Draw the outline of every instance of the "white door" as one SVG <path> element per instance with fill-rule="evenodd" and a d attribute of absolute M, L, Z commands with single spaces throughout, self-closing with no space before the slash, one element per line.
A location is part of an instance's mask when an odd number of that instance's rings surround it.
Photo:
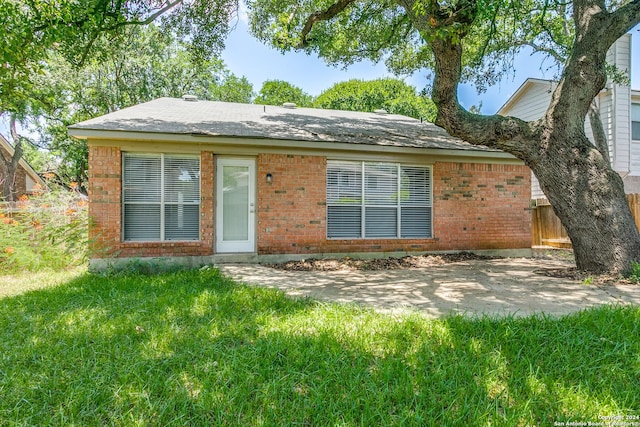
<path fill-rule="evenodd" d="M 255 252 L 255 161 L 246 159 L 231 159 L 219 158 L 217 163 L 216 182 L 216 252 L 223 253 L 246 252 Z"/>

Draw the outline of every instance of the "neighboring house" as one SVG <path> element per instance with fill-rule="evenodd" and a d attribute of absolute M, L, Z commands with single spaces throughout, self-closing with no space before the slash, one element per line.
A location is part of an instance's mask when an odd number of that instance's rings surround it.
<path fill-rule="evenodd" d="M 598 108 L 607 139 L 612 166 L 623 178 L 626 194 L 640 193 L 640 91 L 632 90 L 626 85 L 614 83 L 610 81 L 598 96 L 595 101 Z M 528 78 L 496 113 L 500 115 L 517 117 L 527 121 L 537 120 L 543 116 L 551 100 L 552 93 L 556 87 L 555 81 Z M 611 64 L 615 64 L 618 70 L 630 75 L 631 63 L 631 36 L 627 34 L 617 41 L 608 52 L 607 59 Z M 541 199 L 545 198 L 535 177 L 532 181 L 532 199 Z M 588 137 L 592 139 L 591 126 L 587 117 L 585 128 Z"/>
<path fill-rule="evenodd" d="M 232 260 L 268 261 L 299 258 L 311 255 L 376 253 L 383 255 L 430 251 L 525 249 L 531 248 L 530 171 L 521 161 L 504 152 L 467 144 L 432 124 L 397 115 L 255 105 L 162 98 L 71 126 L 70 135 L 87 139 L 89 148 L 89 210 L 93 225 L 90 238 L 94 242 L 93 267 L 103 266 L 106 259 L 138 257 L 179 257 L 192 264 Z"/>
<path fill-rule="evenodd" d="M 46 188 L 46 184 L 42 178 L 37 174 L 24 158 L 19 159 L 19 165 L 15 175 L 15 179 L 16 197 L 18 197 L 31 194 L 37 183 L 41 189 Z M 0 150 L 5 157 L 6 158 L 11 158 L 14 153 L 14 149 L 9 142 L 0 135 Z M 5 178 L 0 170 L 0 183 L 4 181 Z"/>

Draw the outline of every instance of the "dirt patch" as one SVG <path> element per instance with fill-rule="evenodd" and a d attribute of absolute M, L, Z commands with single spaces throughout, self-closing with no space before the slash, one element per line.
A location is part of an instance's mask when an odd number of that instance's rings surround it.
<path fill-rule="evenodd" d="M 471 260 L 482 260 L 499 259 L 499 257 L 479 255 L 469 252 L 460 252 L 451 254 L 427 255 L 408 256 L 401 258 L 354 259 L 347 257 L 340 259 L 308 259 L 276 264 L 267 264 L 265 266 L 280 270 L 291 271 L 329 271 L 360 270 L 372 271 L 423 268 Z"/>
<path fill-rule="evenodd" d="M 265 264 L 265 266 L 278 270 L 289 271 L 359 271 L 405 270 L 425 268 L 467 261 L 501 259 L 505 257 L 479 255 L 469 252 L 460 252 L 458 253 L 431 255 L 416 255 L 396 258 L 355 259 L 347 257 L 339 259 L 319 259 L 313 258 L 274 264 Z M 531 273 L 549 277 L 579 281 L 585 284 L 603 287 L 614 285 L 639 285 L 634 282 L 621 276 L 607 275 L 595 275 L 579 271 L 574 267 L 563 267 L 559 268 L 542 268 L 536 269 Z M 559 254 L 554 252 L 554 254 L 534 257 L 537 259 L 568 260 L 564 253 Z"/>
<path fill-rule="evenodd" d="M 533 273 L 550 277 L 559 278 L 563 278 L 580 281 L 586 284 L 592 284 L 598 286 L 623 285 L 636 285 L 638 284 L 624 277 L 607 274 L 598 275 L 594 275 L 586 272 L 580 271 L 575 267 L 569 267 L 567 268 L 546 268 L 533 270 Z"/>

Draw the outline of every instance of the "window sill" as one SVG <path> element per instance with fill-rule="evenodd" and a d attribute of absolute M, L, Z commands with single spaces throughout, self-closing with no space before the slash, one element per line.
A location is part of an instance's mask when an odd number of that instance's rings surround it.
<path fill-rule="evenodd" d="M 128 246 L 144 245 L 147 246 L 151 245 L 160 246 L 174 246 L 177 244 L 184 246 L 194 246 L 202 244 L 203 240 L 167 240 L 163 241 L 153 240 L 147 241 L 121 241 L 121 245 Z"/>
<path fill-rule="evenodd" d="M 361 241 L 375 240 L 396 241 L 421 240 L 421 241 L 428 240 L 432 240 L 437 239 L 432 236 L 430 237 L 342 237 L 338 238 L 332 237 L 326 237 L 326 240 L 331 241 L 350 241 L 354 240 Z"/>

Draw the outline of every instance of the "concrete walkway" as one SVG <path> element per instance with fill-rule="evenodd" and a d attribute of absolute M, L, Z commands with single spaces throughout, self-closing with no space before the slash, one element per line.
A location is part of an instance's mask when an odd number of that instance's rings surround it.
<path fill-rule="evenodd" d="M 561 315 L 603 304 L 640 304 L 640 286 L 630 285 L 620 285 L 601 287 L 587 285 L 575 280 L 549 277 L 533 272 L 538 269 L 567 267 L 571 265 L 563 261 L 521 258 L 513 259 L 473 260 L 413 270 L 305 272 L 276 270 L 265 266 L 251 264 L 219 265 L 220 270 L 237 281 L 252 285 L 280 288 L 289 295 L 309 297 L 338 302 L 361 304 L 385 311 L 416 310 L 431 316 L 454 314 L 502 316 L 507 315 L 523 316 L 542 312 L 552 315 Z"/>

